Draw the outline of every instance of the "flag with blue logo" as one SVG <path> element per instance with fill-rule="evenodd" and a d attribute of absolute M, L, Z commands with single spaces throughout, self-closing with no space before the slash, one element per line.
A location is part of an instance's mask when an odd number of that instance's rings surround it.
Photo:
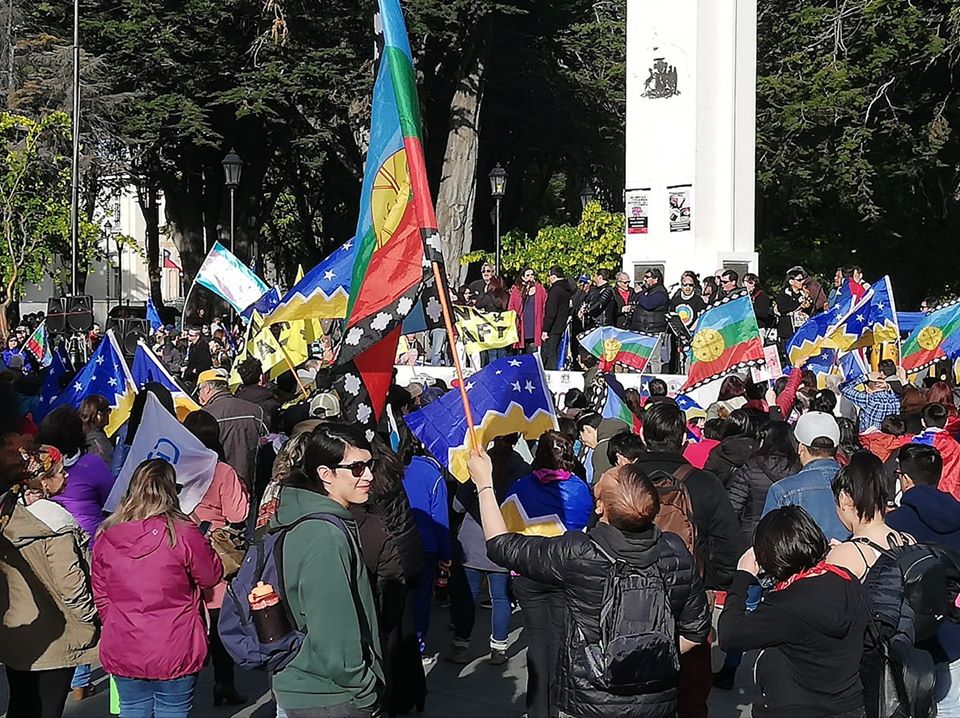
<path fill-rule="evenodd" d="M 187 515 L 194 510 L 210 486 L 218 460 L 216 453 L 207 448 L 171 414 L 167 411 L 153 394 L 149 392 L 144 408 L 142 420 L 122 468 L 105 504 L 105 511 L 115 511 L 127 490 L 134 472 L 139 465 L 146 460 L 159 458 L 168 461 L 176 471 L 176 482 L 181 488 L 179 494 L 180 508 Z"/>
<path fill-rule="evenodd" d="M 202 264 L 196 278 L 196 283 L 208 289 L 222 298 L 240 313 L 256 302 L 270 289 L 260 278 L 221 243 L 216 242 Z"/>
<path fill-rule="evenodd" d="M 529 439 L 536 439 L 545 431 L 558 428 L 552 395 L 548 391 L 541 363 L 535 354 L 498 359 L 466 380 L 465 386 L 476 428 L 479 446 L 485 447 L 496 437 L 519 432 Z M 450 391 L 424 408 L 404 417 L 408 427 L 434 457 L 463 483 L 468 479 L 466 463 L 472 448 L 464 409 L 459 391 Z"/>
<path fill-rule="evenodd" d="M 105 334 L 96 350 L 87 363 L 57 397 L 50 403 L 50 411 L 66 404 L 77 409 L 85 398 L 92 395 L 100 395 L 106 398 L 111 408 L 110 420 L 104 431 L 110 436 L 127 420 L 136 392 L 136 387 L 129 369 L 124 360 L 112 330 Z"/>
<path fill-rule="evenodd" d="M 182 422 L 188 414 L 201 408 L 180 386 L 174 379 L 156 356 L 143 341 L 138 341 L 131 372 L 136 388 L 141 391 L 147 383 L 159 383 L 169 390 L 173 398 L 178 417 Z"/>
<path fill-rule="evenodd" d="M 146 307 L 146 317 L 150 324 L 151 328 L 151 332 L 155 332 L 159 329 L 163 327 L 163 323 L 161 319 L 154 303 L 152 297 L 148 297 Z"/>
<path fill-rule="evenodd" d="M 569 531 L 582 531 L 590 520 L 594 502 L 590 488 L 584 480 L 575 476 L 563 479 L 551 472 L 542 471 L 519 479 L 512 485 L 501 507 L 507 531 L 532 536 L 555 537 Z"/>

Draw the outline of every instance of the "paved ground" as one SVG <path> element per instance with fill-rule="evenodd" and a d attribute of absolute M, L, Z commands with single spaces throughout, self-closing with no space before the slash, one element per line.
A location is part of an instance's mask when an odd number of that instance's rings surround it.
<path fill-rule="evenodd" d="M 526 646 L 523 640 L 519 613 L 514 614 L 509 663 L 501 666 L 488 666 L 485 648 L 489 634 L 489 611 L 480 610 L 475 631 L 473 661 L 465 666 L 459 666 L 440 660 L 429 669 L 428 678 L 429 697 L 423 718 L 520 718 L 524 712 Z M 275 711 L 263 674 L 238 672 L 237 687 L 243 693 L 253 698 L 244 708 L 214 708 L 212 704 L 212 670 L 208 668 L 202 673 L 191 718 L 273 718 Z M 710 718 L 750 718 L 750 709 L 752 672 L 746 663 L 738 674 L 738 687 L 732 691 L 712 691 Z M 109 715 L 107 680 L 102 671 L 98 669 L 94 675 L 98 690 L 95 696 L 79 703 L 68 700 L 65 716 L 69 718 L 103 718 Z M 445 647 L 450 637 L 443 610 L 437 607 L 432 639 L 435 647 Z M 6 706 L 6 683 L 0 672 L 0 706 Z"/>

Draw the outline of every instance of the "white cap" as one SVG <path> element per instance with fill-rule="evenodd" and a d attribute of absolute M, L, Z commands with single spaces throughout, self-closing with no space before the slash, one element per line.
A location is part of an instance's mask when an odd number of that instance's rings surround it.
<path fill-rule="evenodd" d="M 830 440 L 834 448 L 838 447 L 840 440 L 840 430 L 836 420 L 832 415 L 822 412 L 808 412 L 800 417 L 794 427 L 794 434 L 799 443 L 806 446 L 812 446 L 814 441 L 821 438 Z"/>
<path fill-rule="evenodd" d="M 330 391 L 317 394 L 310 402 L 310 416 L 313 418 L 330 419 L 339 417 L 341 410 L 339 399 L 335 392 Z"/>

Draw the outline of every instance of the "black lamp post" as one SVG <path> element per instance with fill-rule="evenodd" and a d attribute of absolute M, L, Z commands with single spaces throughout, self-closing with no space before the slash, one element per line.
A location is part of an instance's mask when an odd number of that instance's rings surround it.
<path fill-rule="evenodd" d="M 495 262 L 495 271 L 498 277 L 500 275 L 501 259 L 501 244 L 500 211 L 501 202 L 505 194 L 508 174 L 498 162 L 489 175 L 491 190 L 491 194 L 495 201 L 495 227 L 496 239 Z"/>
<path fill-rule="evenodd" d="M 590 182 L 586 182 L 580 192 L 580 199 L 584 210 L 586 209 L 587 205 L 595 199 L 595 192 Z"/>
<path fill-rule="evenodd" d="M 240 184 L 243 162 L 239 155 L 232 149 L 224 158 L 222 162 L 225 179 L 225 186 L 230 190 L 230 251 L 235 254 L 235 193 Z"/>

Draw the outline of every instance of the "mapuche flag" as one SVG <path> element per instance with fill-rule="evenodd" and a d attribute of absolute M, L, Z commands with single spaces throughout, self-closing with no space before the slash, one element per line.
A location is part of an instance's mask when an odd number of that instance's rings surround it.
<path fill-rule="evenodd" d="M 440 238 L 424 160 L 420 112 L 413 61 L 403 15 L 398 0 L 379 0 L 379 13 L 376 19 L 378 60 L 371 119 L 371 135 L 361 196 L 359 219 L 354 243 L 350 294 L 344 335 L 338 358 L 347 392 L 344 411 L 352 415 L 351 405 L 362 393 L 349 391 L 358 373 L 368 396 L 355 407 L 360 415 L 379 417 L 385 403 L 400 326 L 415 305 L 430 261 L 440 254 Z M 392 343 L 392 350 L 377 347 L 374 352 L 379 358 L 390 356 L 389 364 L 373 366 L 361 356 L 381 341 Z"/>
<path fill-rule="evenodd" d="M 947 304 L 940 306 L 924 317 L 920 323 L 903 343 L 901 353 L 901 365 L 907 373 L 916 374 L 939 360 L 957 358 L 960 354 L 960 298 Z"/>
<path fill-rule="evenodd" d="M 738 370 L 764 364 L 764 354 L 758 326 L 750 296 L 743 292 L 733 295 L 707 310 L 699 319 L 688 355 L 688 377 L 681 391 L 685 391 L 701 386 Z"/>

